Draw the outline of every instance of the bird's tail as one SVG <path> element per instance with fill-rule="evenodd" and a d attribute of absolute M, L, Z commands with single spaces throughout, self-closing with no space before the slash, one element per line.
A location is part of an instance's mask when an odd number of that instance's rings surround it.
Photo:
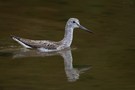
<path fill-rule="evenodd" d="M 27 44 L 22 41 L 24 40 L 20 40 L 23 39 L 14 35 L 10 35 L 10 36 L 13 40 L 17 42 L 26 48 L 32 48 Z"/>

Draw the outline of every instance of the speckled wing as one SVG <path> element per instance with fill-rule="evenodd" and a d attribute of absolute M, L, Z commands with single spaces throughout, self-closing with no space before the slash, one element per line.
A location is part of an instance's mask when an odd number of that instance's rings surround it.
<path fill-rule="evenodd" d="M 13 40 L 17 41 L 19 43 L 23 46 L 27 48 L 39 48 L 52 49 L 56 49 L 58 47 L 58 43 L 56 42 L 49 41 L 45 40 L 33 40 L 22 38 L 15 36 L 11 35 L 13 36 L 11 36 Z"/>

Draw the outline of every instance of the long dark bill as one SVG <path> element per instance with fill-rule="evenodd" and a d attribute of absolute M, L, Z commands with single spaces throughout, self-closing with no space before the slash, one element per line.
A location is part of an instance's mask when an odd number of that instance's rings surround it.
<path fill-rule="evenodd" d="M 79 27 L 79 28 L 84 30 L 90 33 L 94 33 L 92 31 L 88 29 L 77 23 L 76 23 Z"/>
<path fill-rule="evenodd" d="M 84 30 L 90 33 L 94 33 L 92 31 L 86 28 L 81 25 L 79 25 L 79 28 Z"/>

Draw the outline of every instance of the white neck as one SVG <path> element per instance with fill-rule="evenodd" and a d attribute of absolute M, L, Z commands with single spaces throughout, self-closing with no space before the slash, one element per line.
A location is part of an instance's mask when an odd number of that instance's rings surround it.
<path fill-rule="evenodd" d="M 70 47 L 71 44 L 73 39 L 73 27 L 71 27 L 71 26 L 67 24 L 65 28 L 65 33 L 64 37 L 62 41 L 62 45 L 63 43 L 66 47 Z"/>

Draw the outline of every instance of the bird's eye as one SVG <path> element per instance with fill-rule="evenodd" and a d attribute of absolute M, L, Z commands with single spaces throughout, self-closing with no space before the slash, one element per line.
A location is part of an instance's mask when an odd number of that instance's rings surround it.
<path fill-rule="evenodd" d="M 75 23 L 75 21 L 72 22 Z"/>

